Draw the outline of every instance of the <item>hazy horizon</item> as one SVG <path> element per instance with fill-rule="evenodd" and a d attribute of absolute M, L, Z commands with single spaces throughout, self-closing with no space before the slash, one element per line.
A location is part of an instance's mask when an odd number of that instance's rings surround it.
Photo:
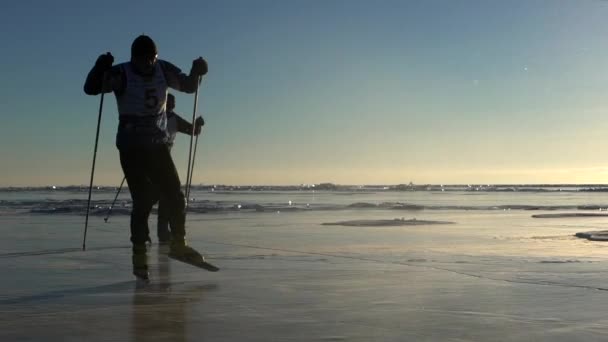
<path fill-rule="evenodd" d="M 608 183 L 478 183 L 416 183 L 412 182 L 392 183 L 347 184 L 330 182 L 323 182 L 319 183 L 281 184 L 238 184 L 216 183 L 204 183 L 192 184 L 193 187 L 256 187 L 260 188 L 264 187 L 289 188 L 299 187 L 313 190 L 317 187 L 326 185 L 346 188 L 351 187 L 394 187 L 403 186 L 422 187 L 426 186 L 450 188 L 465 187 L 470 187 L 482 189 L 484 188 L 517 186 L 530 187 L 548 187 L 575 186 L 608 187 Z M 0 186 L 0 189 L 18 189 L 22 188 L 27 189 L 40 189 L 55 188 L 60 189 L 77 187 L 89 189 L 89 184 L 57 184 Z M 116 188 L 121 184 L 100 184 L 96 183 L 93 188 Z"/>

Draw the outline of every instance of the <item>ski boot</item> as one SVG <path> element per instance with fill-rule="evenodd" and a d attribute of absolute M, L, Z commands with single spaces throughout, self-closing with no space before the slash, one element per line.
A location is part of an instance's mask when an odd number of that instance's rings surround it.
<path fill-rule="evenodd" d="M 132 252 L 132 256 L 133 274 L 140 280 L 147 282 L 149 281 L 149 275 L 147 261 L 147 249 L 145 244 L 141 245 L 133 245 Z"/>
<path fill-rule="evenodd" d="M 199 264 L 205 262 L 204 258 L 201 254 L 191 247 L 187 245 L 184 239 L 179 240 L 174 238 L 170 243 L 170 248 L 168 256 L 174 259 L 185 262 L 191 264 Z"/>

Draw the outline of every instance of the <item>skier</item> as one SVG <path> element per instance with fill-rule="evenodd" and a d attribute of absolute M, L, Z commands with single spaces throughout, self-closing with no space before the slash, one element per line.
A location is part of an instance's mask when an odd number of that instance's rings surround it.
<path fill-rule="evenodd" d="M 193 93 L 197 90 L 200 77 L 206 74 L 208 69 L 206 61 L 201 57 L 194 60 L 189 75 L 184 74 L 180 69 L 168 62 L 157 58 L 157 48 L 155 43 L 149 36 L 141 35 L 134 40 L 131 46 L 131 57 L 130 61 L 113 66 L 114 59 L 110 52 L 100 55 L 87 77 L 84 87 L 85 94 L 92 95 L 114 92 L 116 98 L 119 116 L 119 122 L 116 139 L 116 145 L 119 151 L 121 165 L 129 187 L 133 204 L 130 227 L 131 231 L 133 275 L 147 281 L 148 274 L 146 242 L 149 238 L 148 217 L 153 206 L 161 196 L 165 200 L 171 229 L 170 257 L 187 262 L 197 262 L 204 261 L 204 257 L 186 243 L 185 220 L 185 200 L 178 175 L 167 145 L 168 140 L 166 106 L 168 87 L 187 93 Z"/>
<path fill-rule="evenodd" d="M 167 118 L 168 146 L 171 151 L 176 135 L 178 132 L 190 135 L 192 134 L 192 125 L 174 112 L 175 104 L 175 98 L 173 94 L 169 93 L 167 97 L 166 112 Z M 159 244 L 168 244 L 172 236 L 169 230 L 169 217 L 168 206 L 165 199 L 161 196 L 159 201 L 158 208 L 157 231 L 158 240 Z M 194 134 L 196 135 L 200 134 L 201 128 L 204 124 L 204 119 L 200 117 L 195 121 Z"/>

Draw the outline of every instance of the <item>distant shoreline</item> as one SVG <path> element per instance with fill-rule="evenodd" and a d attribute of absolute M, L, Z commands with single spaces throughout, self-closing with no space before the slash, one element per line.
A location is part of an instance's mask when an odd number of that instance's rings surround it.
<path fill-rule="evenodd" d="M 330 183 L 320 183 L 318 184 L 283 185 L 233 185 L 217 184 L 193 185 L 193 190 L 212 191 L 220 192 L 225 191 L 333 191 L 363 192 L 370 191 L 376 192 L 381 191 L 430 191 L 435 192 L 458 191 L 493 192 L 566 192 L 608 192 L 608 184 L 413 184 L 379 185 L 375 184 L 367 185 L 345 185 Z M 50 186 L 14 186 L 0 187 L 0 192 L 27 191 L 88 191 L 89 187 L 84 185 Z M 101 185 L 93 187 L 95 191 L 115 191 L 119 185 Z"/>

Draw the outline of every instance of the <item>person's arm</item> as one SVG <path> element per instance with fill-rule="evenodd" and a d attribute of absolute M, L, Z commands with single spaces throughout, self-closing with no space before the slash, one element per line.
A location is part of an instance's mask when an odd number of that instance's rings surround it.
<path fill-rule="evenodd" d="M 175 113 L 174 116 L 176 120 L 177 131 L 188 135 L 192 135 L 192 124 L 187 121 Z M 198 117 L 195 122 L 196 125 L 195 130 L 195 135 L 199 134 L 202 126 L 204 125 L 204 121 L 202 117 Z"/>
<path fill-rule="evenodd" d="M 191 135 L 192 129 L 192 125 L 187 121 L 180 116 L 176 114 L 174 114 L 174 115 L 176 122 L 177 131 L 186 134 Z"/>
<path fill-rule="evenodd" d="M 112 55 L 108 53 L 99 57 L 96 63 L 87 76 L 84 86 L 84 92 L 89 95 L 97 95 L 101 93 L 108 93 L 114 91 L 118 93 L 122 92 L 124 85 L 121 68 L 118 66 L 112 66 L 113 60 Z"/>
<path fill-rule="evenodd" d="M 187 93 L 193 93 L 196 91 L 198 84 L 199 76 L 203 76 L 207 71 L 207 65 L 204 59 L 200 58 L 192 62 L 194 63 L 189 76 L 184 73 L 177 67 L 169 62 L 162 60 L 158 60 L 164 73 L 168 86 L 176 90 Z"/>

